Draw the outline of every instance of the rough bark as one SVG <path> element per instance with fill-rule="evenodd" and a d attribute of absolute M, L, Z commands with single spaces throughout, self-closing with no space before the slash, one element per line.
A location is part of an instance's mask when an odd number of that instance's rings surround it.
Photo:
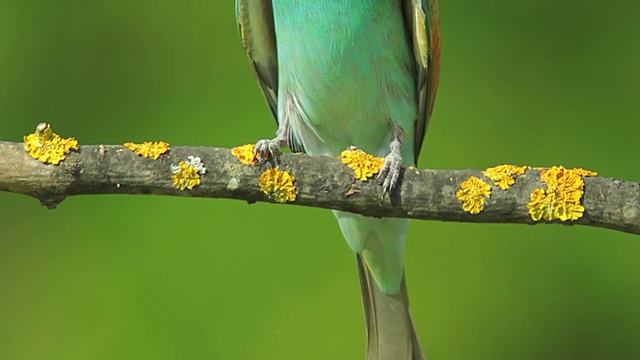
<path fill-rule="evenodd" d="M 110 145 L 94 145 L 82 146 L 59 165 L 44 164 L 32 158 L 24 151 L 22 143 L 0 142 L 0 190 L 28 195 L 38 199 L 47 207 L 53 208 L 68 196 L 94 194 L 144 194 L 237 199 L 249 202 L 275 202 L 262 193 L 258 184 L 262 168 L 243 164 L 225 148 L 203 147 L 172 147 L 169 153 L 153 160 L 138 156 L 124 146 Z M 406 170 L 396 191 L 383 201 L 379 200 L 380 188 L 374 180 L 365 182 L 354 180 L 353 171 L 341 163 L 339 159 L 327 157 L 311 157 L 300 154 L 283 154 L 278 166 L 295 176 L 299 194 L 295 201 L 288 204 L 349 211 L 375 217 L 398 217 L 441 221 L 536 224 L 547 221 L 533 221 L 526 207 L 535 188 L 546 188 L 540 180 L 540 170 L 529 169 L 517 178 L 517 183 L 506 191 L 492 185 L 492 195 L 481 213 L 474 215 L 464 212 L 455 194 L 459 190 L 461 182 L 474 175 L 492 184 L 479 170 L 430 170 L 418 169 Z M 640 183 L 601 177 L 586 177 L 582 203 L 586 210 L 581 218 L 575 221 L 552 221 L 552 223 L 586 225 L 640 234 Z M 200 156 L 208 170 L 202 177 L 202 184 L 191 190 L 178 190 L 173 185 L 170 166 L 190 156 Z"/>

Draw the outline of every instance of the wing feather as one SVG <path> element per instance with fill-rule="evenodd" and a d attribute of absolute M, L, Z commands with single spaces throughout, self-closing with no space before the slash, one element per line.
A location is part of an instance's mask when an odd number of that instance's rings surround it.
<path fill-rule="evenodd" d="M 418 107 L 418 116 L 415 127 L 415 161 L 417 162 L 426 131 L 433 109 L 440 72 L 440 32 L 438 0 L 404 0 L 404 6 L 406 27 L 410 35 L 415 62 L 415 71 Z"/>
<path fill-rule="evenodd" d="M 272 4 L 272 0 L 236 0 L 236 16 L 240 33 L 244 47 L 262 90 L 277 122 L 278 72 L 277 53 Z"/>

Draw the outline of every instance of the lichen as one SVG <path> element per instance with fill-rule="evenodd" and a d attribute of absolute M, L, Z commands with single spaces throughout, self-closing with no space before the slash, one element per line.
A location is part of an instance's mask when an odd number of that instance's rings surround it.
<path fill-rule="evenodd" d="M 456 192 L 456 196 L 462 203 L 463 210 L 472 214 L 477 214 L 483 210 L 486 202 L 486 199 L 491 197 L 491 186 L 475 176 L 472 176 L 460 184 L 461 189 Z"/>
<path fill-rule="evenodd" d="M 141 144 L 138 144 L 130 142 L 124 143 L 124 147 L 125 146 L 136 153 L 138 155 L 156 160 L 162 155 L 169 151 L 170 147 L 169 143 L 162 141 L 158 141 L 156 142 L 145 142 Z"/>
<path fill-rule="evenodd" d="M 171 164 L 172 178 L 175 187 L 181 190 L 187 189 L 191 190 L 202 183 L 201 175 L 205 174 L 207 170 L 199 157 L 193 156 L 188 156 L 186 161 L 182 161 L 177 165 Z"/>
<path fill-rule="evenodd" d="M 53 132 L 49 124 L 45 123 L 41 123 L 37 125 L 35 132 L 24 137 L 24 147 L 30 156 L 44 163 L 50 163 L 56 165 L 65 159 L 67 154 L 73 150 L 79 150 L 78 142 L 74 137 L 65 139 Z"/>
<path fill-rule="evenodd" d="M 527 168 L 526 166 L 521 166 L 509 165 L 505 164 L 489 168 L 483 171 L 483 174 L 495 182 L 495 184 L 502 188 L 504 190 L 506 190 L 515 183 L 517 175 L 523 175 Z"/>
<path fill-rule="evenodd" d="M 374 156 L 354 147 L 350 147 L 339 155 L 339 157 L 344 164 L 354 170 L 354 178 L 365 181 L 379 173 L 384 163 L 384 158 Z"/>
<path fill-rule="evenodd" d="M 298 192 L 294 183 L 296 178 L 284 170 L 273 168 L 263 172 L 260 178 L 259 185 L 261 190 L 270 198 L 279 203 L 291 202 L 296 199 Z"/>
<path fill-rule="evenodd" d="M 255 154 L 255 144 L 248 144 L 232 148 L 231 152 L 235 156 L 243 163 L 247 165 L 251 165 L 256 164 L 260 157 L 259 154 Z"/>
<path fill-rule="evenodd" d="M 555 166 L 541 171 L 541 180 L 547 185 L 546 189 L 536 189 L 531 195 L 531 200 L 527 205 L 531 216 L 534 221 L 539 221 L 543 219 L 548 221 L 557 220 L 565 221 L 569 220 L 573 221 L 582 217 L 585 210 L 580 202 L 584 193 L 584 181 L 581 176 L 594 176 L 598 174 L 592 171 L 578 168 L 576 169 L 567 169 L 562 166 Z"/>

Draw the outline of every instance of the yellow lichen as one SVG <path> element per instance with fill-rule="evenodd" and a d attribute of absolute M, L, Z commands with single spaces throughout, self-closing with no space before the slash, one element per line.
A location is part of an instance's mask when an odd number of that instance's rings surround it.
<path fill-rule="evenodd" d="M 462 206 L 463 210 L 472 214 L 477 214 L 483 210 L 487 198 L 491 197 L 491 186 L 474 176 L 473 176 L 459 184 L 461 189 L 456 192 L 456 197 L 463 202 Z"/>
<path fill-rule="evenodd" d="M 232 154 L 238 158 L 241 162 L 247 165 L 252 165 L 256 163 L 260 158 L 259 154 L 255 154 L 255 144 L 247 144 L 249 145 L 244 145 L 232 148 Z"/>
<path fill-rule="evenodd" d="M 180 170 L 171 176 L 175 187 L 181 190 L 188 189 L 190 190 L 201 183 L 201 179 L 198 170 L 192 166 L 188 165 L 183 161 L 179 162 Z"/>
<path fill-rule="evenodd" d="M 262 191 L 270 198 L 279 203 L 284 203 L 289 201 L 293 201 L 296 199 L 298 192 L 294 183 L 296 178 L 285 171 L 273 168 L 263 172 L 260 178 L 259 185 Z"/>
<path fill-rule="evenodd" d="M 54 133 L 51 129 L 50 125 L 46 123 L 39 123 L 35 132 L 24 137 L 24 147 L 30 156 L 44 163 L 58 164 L 65 159 L 67 154 L 72 150 L 78 150 L 78 141 L 74 138 L 69 138 L 65 139 Z"/>
<path fill-rule="evenodd" d="M 202 184 L 201 175 L 207 171 L 199 157 L 193 156 L 188 156 L 186 161 L 182 161 L 177 165 L 171 165 L 172 174 L 172 179 L 175 187 L 181 190 L 187 189 L 191 190 L 196 186 Z"/>
<path fill-rule="evenodd" d="M 548 169 L 542 170 L 541 179 L 547 185 L 547 189 L 536 189 L 531 196 L 531 201 L 527 205 L 531 216 L 534 221 L 538 221 L 542 219 L 549 221 L 558 219 L 562 221 L 572 220 L 576 220 L 582 217 L 585 209 L 580 203 L 582 197 L 584 193 L 584 182 L 581 176 L 594 176 L 598 173 L 589 170 L 581 169 L 567 169 L 561 166 L 555 166 Z"/>
<path fill-rule="evenodd" d="M 138 155 L 156 160 L 163 154 L 169 151 L 169 143 L 162 141 L 156 142 L 145 142 L 141 144 L 138 144 L 130 142 L 124 143 L 124 147 L 125 146 L 136 153 Z"/>
<path fill-rule="evenodd" d="M 505 190 L 515 183 L 515 176 L 523 174 L 528 167 L 524 166 L 506 165 L 507 164 L 494 167 L 488 168 L 482 173 L 495 182 L 495 184 Z"/>
<path fill-rule="evenodd" d="M 572 169 L 577 175 L 582 176 L 589 177 L 593 176 L 597 176 L 598 173 L 594 171 L 584 169 L 580 168 L 574 168 L 576 169 Z"/>
<path fill-rule="evenodd" d="M 354 147 L 350 147 L 350 148 L 342 152 L 339 157 L 343 163 L 353 169 L 355 178 L 364 181 L 379 173 L 384 163 L 384 158 L 376 157 Z"/>
<path fill-rule="evenodd" d="M 537 221 L 541 219 L 550 220 L 554 219 L 554 210 L 555 206 L 554 204 L 556 200 L 555 193 L 548 194 L 542 189 L 536 189 L 531 196 L 532 201 L 528 204 L 529 212 L 534 220 Z"/>

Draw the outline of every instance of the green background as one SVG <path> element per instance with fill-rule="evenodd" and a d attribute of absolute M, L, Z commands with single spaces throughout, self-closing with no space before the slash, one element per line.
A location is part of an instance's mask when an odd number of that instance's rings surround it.
<path fill-rule="evenodd" d="M 140 196 L 88 196 L 69 198 L 52 212 L 26 196 L 0 192 L 0 359 L 363 359 L 365 336 L 355 262 L 330 212 L 317 209 L 263 204 L 249 205 L 241 201 Z M 0 2 L 0 140 L 17 141 L 45 120 L 62 136 L 74 136 L 84 144 L 118 144 L 128 141 L 165 140 L 174 145 L 236 146 L 274 135 L 275 124 L 257 87 L 237 35 L 233 1 L 123 1 L 62 1 L 4 0 Z M 458 0 L 442 2 L 443 53 L 440 92 L 419 166 L 439 169 L 482 168 L 504 163 L 544 166 L 559 164 L 596 170 L 603 176 L 640 181 L 638 142 L 640 131 L 640 2 L 548 0 L 531 2 Z M 553 225 L 489 225 L 414 221 L 408 243 L 407 272 L 415 321 L 430 359 L 627 359 L 640 357 L 640 237 L 602 229 Z"/>

